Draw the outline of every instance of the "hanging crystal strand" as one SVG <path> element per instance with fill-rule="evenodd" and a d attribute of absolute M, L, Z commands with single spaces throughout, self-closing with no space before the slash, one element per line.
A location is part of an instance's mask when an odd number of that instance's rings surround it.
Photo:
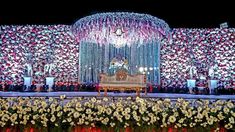
<path fill-rule="evenodd" d="M 91 78 L 93 82 L 96 82 L 96 71 L 95 73 L 96 69 L 95 64 L 96 56 L 92 55 L 91 68 L 91 77 L 93 78 Z M 94 50 L 96 49 L 96 44 L 93 43 L 92 48 L 91 54 L 92 53 L 98 53 Z"/>
<path fill-rule="evenodd" d="M 148 43 L 147 43 L 143 45 L 143 50 L 144 62 L 146 73 L 147 81 L 149 81 L 149 66 L 148 61 L 149 57 L 148 59 L 148 53 L 149 51 L 147 49 Z"/>
<path fill-rule="evenodd" d="M 113 56 L 113 52 L 112 48 L 113 50 L 112 45 L 109 45 L 109 60 L 110 60 L 107 67 L 108 69 L 107 75 L 108 73 L 109 75 L 113 72 L 111 72 L 110 62 L 112 61 Z"/>
<path fill-rule="evenodd" d="M 157 62 L 157 77 L 156 75 L 157 79 L 158 84 L 160 84 L 160 60 L 161 62 L 160 57 L 160 48 L 162 43 L 158 40 L 156 40 L 157 49 L 156 50 L 158 54 L 156 56 L 158 61 Z"/>
<path fill-rule="evenodd" d="M 155 63 L 156 59 L 154 47 L 157 43 L 153 40 L 151 41 L 152 45 L 152 49 L 151 47 L 152 53 L 152 60 L 153 74 L 153 81 L 156 82 L 157 81 L 155 76 L 157 72 L 156 71 L 157 67 Z"/>
<path fill-rule="evenodd" d="M 150 42 L 151 44 L 149 45 L 151 45 L 150 49 L 151 55 L 150 53 L 151 58 L 150 56 L 151 64 L 152 72 L 151 70 L 152 77 L 152 81 L 155 82 L 156 81 L 155 78 L 155 69 L 157 69 L 153 67 L 155 67 L 154 62 L 155 62 L 154 57 L 155 56 L 154 53 L 154 47 L 153 49 L 155 42 L 151 40 Z"/>
<path fill-rule="evenodd" d="M 90 80 L 91 82 L 95 81 L 93 79 L 93 73 L 94 75 L 93 70 L 93 65 L 94 55 L 92 55 L 90 54 L 90 63 L 89 61 L 90 65 L 89 68 Z M 93 42 L 90 46 L 90 53 L 95 53 L 94 52 L 94 50 L 93 49 L 95 44 Z"/>
<path fill-rule="evenodd" d="M 105 53 L 105 49 L 104 51 L 105 47 L 105 44 L 104 44 L 100 46 L 100 56 L 101 54 L 100 61 L 100 68 L 101 72 L 100 70 L 101 73 L 105 73 L 104 68 L 104 63 Z"/>
<path fill-rule="evenodd" d="M 129 55 L 128 59 L 128 63 L 130 74 L 135 74 L 133 72 L 136 67 L 134 66 L 136 66 L 133 62 L 132 64 L 133 60 L 133 56 L 134 58 L 133 54 L 134 50 L 133 52 L 134 46 L 135 45 L 130 45 L 130 41 L 127 41 L 128 51 L 129 49 L 129 53 L 128 57 Z M 131 36 L 130 35 L 129 33 L 127 37 Z"/>
<path fill-rule="evenodd" d="M 86 77 L 85 79 L 86 75 L 85 73 L 86 73 L 85 65 L 86 65 L 85 59 L 86 61 L 86 55 L 87 57 L 86 52 L 86 46 L 85 48 L 86 44 L 85 42 L 83 43 L 82 44 L 83 49 L 82 47 L 82 49 L 83 53 L 81 54 L 82 58 L 81 64 L 82 78 L 82 82 L 85 82 Z"/>
<path fill-rule="evenodd" d="M 134 53 L 132 53 L 133 57 L 132 59 L 134 59 L 132 61 L 134 62 L 136 69 L 137 70 L 133 72 L 136 74 L 139 73 L 139 67 L 140 67 L 139 63 L 138 59 L 139 61 L 138 56 L 139 56 L 138 52 L 139 54 L 138 49 L 138 45 L 136 44 L 132 45 L 134 46 Z M 137 60 L 137 61 L 136 62 L 136 60 Z"/>
<path fill-rule="evenodd" d="M 127 59 L 127 46 L 123 46 L 125 47 L 122 47 L 121 51 L 122 49 L 122 59 Z M 129 72 L 129 71 L 128 70 L 128 72 Z"/>
<path fill-rule="evenodd" d="M 109 48 L 109 53 L 110 57 L 109 55 L 110 59 L 109 66 L 108 65 L 109 70 L 108 68 L 108 74 L 111 75 L 113 74 L 112 69 L 110 66 L 110 63 L 114 57 L 114 49 L 113 45 L 110 45 Z"/>
<path fill-rule="evenodd" d="M 127 55 L 126 59 L 128 63 L 127 64 L 128 67 L 127 67 L 130 74 L 132 74 L 132 70 L 130 69 L 133 69 L 131 64 L 130 64 L 131 50 L 131 46 L 128 46 L 127 44 L 127 51 L 128 55 Z"/>
<path fill-rule="evenodd" d="M 90 44 L 92 43 L 88 43 L 87 45 L 86 43 L 86 64 L 85 68 L 86 72 L 85 71 L 86 75 L 86 81 L 89 82 L 90 82 L 90 76 L 89 72 L 90 60 Z"/>
<path fill-rule="evenodd" d="M 128 62 L 129 66 L 130 74 L 134 74 L 135 68 L 136 70 L 136 65 L 134 59 L 135 55 L 134 57 L 134 51 L 135 45 L 131 45 L 133 46 L 130 46 L 129 50 L 130 49 L 129 59 L 128 57 L 129 64 Z"/>
<path fill-rule="evenodd" d="M 154 41 L 151 40 L 150 43 L 151 41 L 151 49 L 150 47 L 151 55 L 151 59 L 150 57 L 151 61 L 151 65 L 152 71 L 151 70 L 152 75 L 152 79 L 153 83 L 155 83 L 154 72 L 155 72 L 154 69 L 154 61 L 155 61 L 153 57 L 154 57 L 154 53 L 153 49 Z"/>
<path fill-rule="evenodd" d="M 160 74 L 159 75 L 160 71 L 160 65 L 159 64 L 161 63 L 157 62 L 155 62 L 159 60 L 160 62 L 159 57 L 160 59 L 160 52 L 157 51 L 160 50 L 159 47 L 160 49 L 160 45 L 159 41 L 155 40 L 154 39 L 154 47 L 155 47 L 156 46 L 158 46 L 157 49 L 154 48 L 154 59 L 155 60 L 154 63 L 155 70 L 153 71 L 155 71 L 154 78 L 155 76 L 155 81 L 159 83 L 161 81 L 158 79 Z"/>
<path fill-rule="evenodd" d="M 98 78 L 96 77 L 100 76 L 96 73 L 99 73 L 97 71 L 98 67 L 97 66 L 97 62 L 98 56 L 94 56 L 93 54 L 93 67 L 92 65 L 93 72 L 93 76 L 94 82 L 98 82 Z M 97 48 L 98 45 L 94 44 L 93 45 L 93 53 L 98 53 Z"/>
<path fill-rule="evenodd" d="M 141 45 L 140 50 L 140 59 L 141 57 L 140 63 L 143 67 L 144 69 L 145 67 L 144 62 L 144 58 L 143 51 L 144 53 L 143 49 L 143 45 Z"/>
<path fill-rule="evenodd" d="M 152 76 L 152 70 L 151 66 L 152 68 L 151 62 L 152 64 L 153 60 L 151 60 L 151 42 L 147 41 L 147 44 L 145 44 L 147 48 L 145 49 L 148 51 L 147 54 L 147 63 L 148 67 L 147 65 L 148 69 L 149 82 L 153 82 L 152 79 L 153 79 Z"/>
<path fill-rule="evenodd" d="M 97 68 L 98 72 L 98 73 L 102 73 L 102 66 L 101 68 L 102 64 L 102 60 L 101 62 L 102 56 L 102 46 L 101 45 L 97 45 L 97 49 L 98 53 L 97 51 L 97 57 L 98 57 L 96 61 L 97 61 L 97 65 L 98 69 Z M 99 79 L 99 78 L 98 77 L 98 79 Z"/>
<path fill-rule="evenodd" d="M 97 75 L 96 77 L 96 65 L 95 64 L 96 56 L 92 55 L 92 65 L 91 69 L 92 75 L 91 74 L 93 82 L 97 82 L 96 79 Z M 96 50 L 96 46 L 98 45 L 94 44 L 93 43 L 92 49 L 92 53 L 97 53 Z"/>
<path fill-rule="evenodd" d="M 88 53 L 92 53 L 91 50 L 91 45 L 93 44 L 90 43 L 88 44 L 87 45 L 87 52 L 88 50 L 87 55 L 87 65 L 86 69 L 87 73 L 86 71 L 87 77 L 87 81 L 90 82 L 91 82 L 91 73 L 90 72 L 91 60 L 92 56 L 91 58 L 92 55 Z"/>
<path fill-rule="evenodd" d="M 125 49 L 125 58 L 129 63 L 130 59 L 129 58 L 131 53 L 130 50 L 130 48 L 126 43 L 125 46 L 126 44 Z M 131 74 L 131 69 L 130 71 L 131 67 L 130 69 L 129 67 L 130 66 L 128 62 L 128 69 L 129 74 Z"/>
<path fill-rule="evenodd" d="M 104 72 L 107 73 L 108 71 L 108 66 L 107 66 L 109 63 L 109 44 L 105 44 L 105 48 L 104 53 L 105 51 L 104 58 Z"/>
<path fill-rule="evenodd" d="M 111 58 L 112 60 L 115 56 L 115 49 L 113 45 L 110 45 L 110 50 Z"/>
<path fill-rule="evenodd" d="M 94 60 L 93 62 L 94 58 L 94 55 L 92 55 L 90 54 L 90 60 L 89 64 L 90 62 L 89 71 L 90 80 L 93 84 L 94 80 L 93 75 L 94 74 L 93 71 L 93 64 Z M 94 50 L 93 49 L 95 44 L 93 42 L 90 46 L 90 53 L 93 53 L 94 53 Z"/>
<path fill-rule="evenodd" d="M 136 49 L 136 57 L 137 63 L 136 63 L 138 67 L 138 69 L 139 71 L 139 68 L 143 66 L 140 65 L 140 47 L 137 45 L 135 45 Z"/>
<path fill-rule="evenodd" d="M 101 69 L 100 65 L 101 67 L 100 60 L 101 56 L 100 47 L 99 45 L 96 45 L 96 53 L 95 51 L 96 55 L 95 61 L 96 71 L 96 75 L 97 77 L 96 78 L 98 83 L 99 79 L 99 74 L 101 73 Z"/>
<path fill-rule="evenodd" d="M 146 62 L 145 62 L 147 66 L 147 73 L 149 80 L 149 82 L 152 82 L 151 73 L 150 69 L 152 60 L 150 60 L 151 52 L 150 53 L 150 48 L 149 48 L 151 45 L 152 44 L 148 41 L 144 42 L 145 44 L 144 43 L 145 47 L 145 51 L 147 51 L 145 54 L 146 58 Z"/>
<path fill-rule="evenodd" d="M 87 49 L 88 51 L 87 46 L 89 43 L 84 43 L 83 47 L 84 45 L 84 59 L 83 60 L 84 66 L 82 70 L 84 70 L 84 81 L 85 83 L 87 79 L 88 82 L 87 77 L 87 61 L 84 61 L 88 59 Z"/>
<path fill-rule="evenodd" d="M 82 58 L 82 63 L 81 61 L 82 65 L 81 63 L 82 67 L 81 66 L 82 74 L 82 82 L 85 82 L 86 78 L 86 67 L 84 66 L 88 65 L 86 63 L 88 62 L 85 61 L 87 57 L 86 51 L 87 49 L 86 48 L 86 44 L 89 44 L 84 42 L 82 45 L 83 45 L 82 52 L 83 50 L 83 54 L 80 56 L 84 56 Z"/>

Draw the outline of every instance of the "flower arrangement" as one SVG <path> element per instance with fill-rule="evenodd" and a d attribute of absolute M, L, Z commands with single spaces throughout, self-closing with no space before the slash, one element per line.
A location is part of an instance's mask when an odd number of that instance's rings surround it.
<path fill-rule="evenodd" d="M 116 69 L 114 70 L 119 69 L 123 69 L 128 70 L 128 66 L 129 68 L 128 64 L 128 60 L 124 58 L 124 57 L 120 59 L 121 58 L 115 58 L 117 57 L 113 58 L 111 62 L 110 63 L 109 69 Z"/>
<path fill-rule="evenodd" d="M 24 97 L 12 98 L 0 98 L 0 130 L 5 128 L 16 127 L 21 129 L 22 131 L 27 128 L 31 127 L 45 131 L 58 131 L 66 129 L 70 131 L 79 126 L 92 128 L 97 127 L 101 128 L 104 130 L 112 129 L 114 131 L 120 131 L 120 129 L 129 128 L 133 129 L 133 131 L 161 130 L 169 128 L 173 128 L 181 130 L 186 128 L 190 130 L 204 131 L 208 129 L 215 129 L 217 132 L 223 125 L 225 129 L 235 130 L 235 109 L 234 102 L 221 100 L 214 101 L 202 100 L 188 101 L 183 99 L 179 99 L 176 101 L 172 101 L 169 99 L 145 99 L 137 97 L 138 98 L 117 98 L 117 100 L 113 100 L 108 98 L 82 98 L 80 97 L 69 100 L 64 95 L 59 98 L 48 98 L 50 99 L 30 97 L 22 98 Z"/>

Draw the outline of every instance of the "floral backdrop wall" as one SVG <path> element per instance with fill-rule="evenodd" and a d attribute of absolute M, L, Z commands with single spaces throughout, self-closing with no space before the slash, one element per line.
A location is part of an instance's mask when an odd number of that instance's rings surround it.
<path fill-rule="evenodd" d="M 43 83 L 48 73 L 44 74 L 44 65 L 47 63 L 52 63 L 56 66 L 52 71 L 52 75 L 56 77 L 56 81 L 77 81 L 78 77 L 79 47 L 70 31 L 71 26 L 65 25 L 28 25 L 24 26 L 0 26 L 0 80 L 11 81 L 14 83 L 22 83 L 26 65 L 29 62 L 33 64 L 33 78 L 36 83 Z M 217 65 L 218 67 L 215 71 L 215 78 L 224 81 L 235 81 L 235 28 L 222 29 L 218 28 L 208 29 L 192 29 L 181 28 L 172 30 L 172 43 L 164 42 L 161 47 L 161 80 L 172 80 L 183 84 L 189 77 L 188 65 L 192 65 L 196 66 L 199 76 L 203 76 L 208 77 L 208 70 L 210 66 Z"/>
<path fill-rule="evenodd" d="M 215 69 L 215 79 L 218 79 L 224 82 L 229 85 L 230 81 L 235 81 L 235 28 L 223 29 L 218 28 L 208 29 L 190 29 L 180 28 L 178 29 L 173 29 L 172 33 L 173 41 L 171 44 L 166 42 L 162 45 L 161 50 L 161 80 L 170 80 L 179 81 L 181 84 L 187 80 L 185 79 L 189 79 L 189 70 L 188 66 L 193 65 L 197 68 L 198 76 L 203 76 L 208 78 L 208 69 L 212 66 L 218 66 Z"/>
<path fill-rule="evenodd" d="M 1 73 L 1 79 L 11 81 L 14 83 L 22 83 L 23 79 L 22 77 L 25 75 L 25 68 L 27 63 L 32 63 L 33 75 L 33 79 L 36 83 L 40 83 L 44 82 L 45 76 L 48 74 L 44 74 L 44 67 L 46 63 L 54 63 L 55 67 L 52 71 L 52 75 L 56 77 L 56 79 L 62 79 L 66 80 L 70 78 L 76 79 L 77 75 L 78 51 L 78 46 L 75 42 L 74 38 L 72 34 L 70 34 L 70 26 L 62 25 L 49 25 L 45 26 L 39 25 L 40 26 L 33 25 L 27 26 L 1 26 L 0 31 L 1 59 L 0 63 Z M 31 53 L 31 57 L 27 56 Z"/>

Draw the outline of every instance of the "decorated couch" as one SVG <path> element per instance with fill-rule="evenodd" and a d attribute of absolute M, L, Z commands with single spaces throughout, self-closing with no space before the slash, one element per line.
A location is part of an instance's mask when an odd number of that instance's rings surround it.
<path fill-rule="evenodd" d="M 133 75 L 129 75 L 127 71 L 123 69 L 119 69 L 115 74 L 115 75 L 100 74 L 100 80 L 98 92 L 98 95 L 100 95 L 100 91 L 103 90 L 104 90 L 104 95 L 107 96 L 107 91 L 109 90 L 111 91 L 116 90 L 121 91 L 123 92 L 128 90 L 135 91 L 136 91 L 136 95 L 139 96 L 141 91 L 145 91 L 145 95 L 147 95 L 147 91 L 146 86 L 147 86 L 146 79 L 145 75 L 141 74 Z"/>

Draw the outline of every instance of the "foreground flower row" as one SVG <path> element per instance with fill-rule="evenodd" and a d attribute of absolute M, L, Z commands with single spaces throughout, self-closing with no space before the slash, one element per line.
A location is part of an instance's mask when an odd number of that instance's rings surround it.
<path fill-rule="evenodd" d="M 204 129 L 213 129 L 218 130 L 222 125 L 227 129 L 235 129 L 235 111 L 234 102 L 230 101 L 217 100 L 217 101 L 200 100 L 186 101 L 188 100 L 179 99 L 176 101 L 172 101 L 168 99 L 157 99 L 130 98 L 119 98 L 115 99 L 103 98 L 74 98 L 70 100 L 68 99 L 64 100 L 65 96 L 61 96 L 61 98 L 25 98 L 21 97 L 15 98 L 4 98 L 0 99 L 0 127 L 5 128 L 20 126 L 21 128 L 29 126 L 36 128 L 58 128 L 65 129 L 81 126 L 107 128 L 112 128 L 117 131 L 121 128 L 155 129 L 169 128 L 170 127 L 180 129 L 190 128 Z"/>

